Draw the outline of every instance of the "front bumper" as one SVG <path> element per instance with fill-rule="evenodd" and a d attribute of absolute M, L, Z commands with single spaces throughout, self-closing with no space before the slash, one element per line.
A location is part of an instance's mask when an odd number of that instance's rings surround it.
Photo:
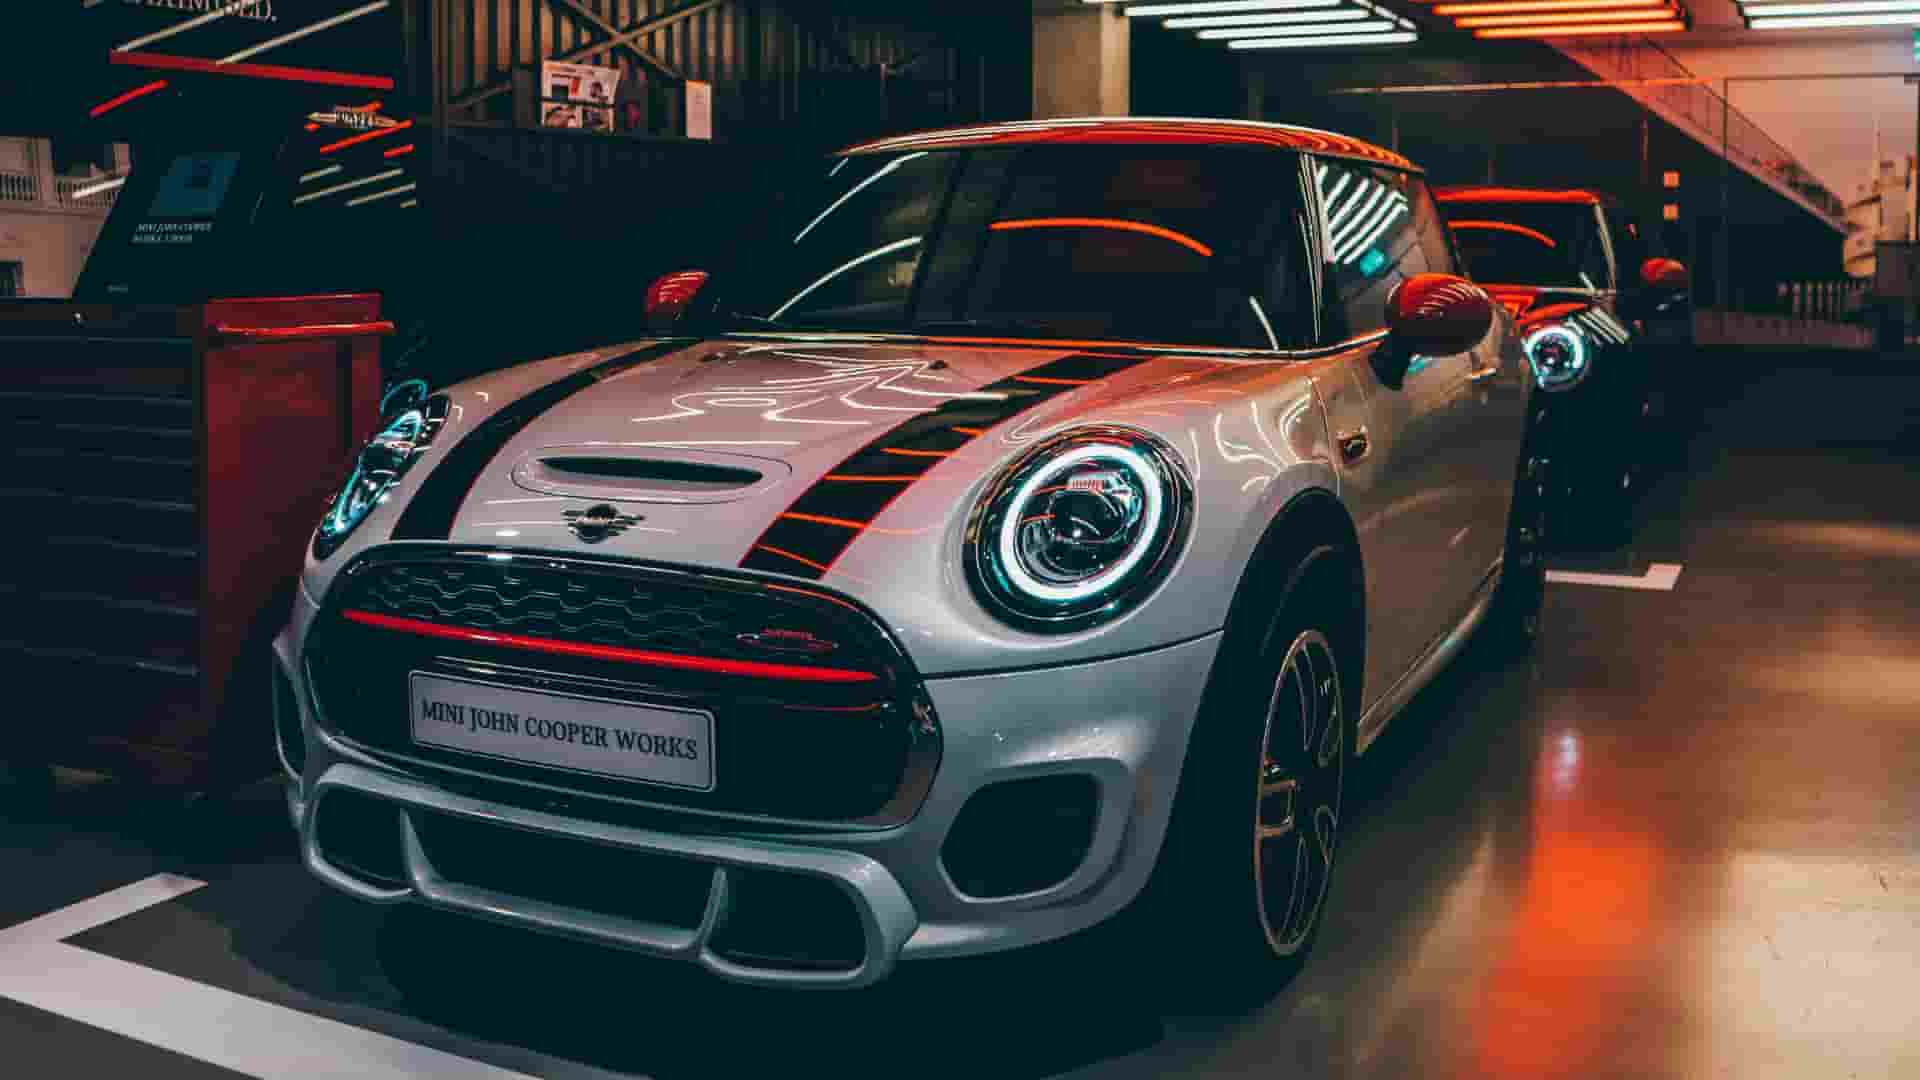
<path fill-rule="evenodd" d="M 475 797 L 363 754 L 315 729 L 311 697 L 296 659 L 318 608 L 303 593 L 291 625 L 275 643 L 276 656 L 296 700 L 305 754 L 290 801 L 308 867 L 325 881 L 367 901 L 419 903 L 691 963 L 733 982 L 801 987 L 856 987 L 883 979 L 900 960 L 984 953 L 1044 942 L 1094 925 L 1120 911 L 1143 887 L 1160 849 L 1187 742 L 1219 640 L 1217 634 L 1143 654 L 1064 667 L 928 680 L 925 687 L 944 725 L 940 768 L 916 816 L 885 830 L 836 831 L 772 830 L 762 822 L 689 819 L 662 827 L 636 827 L 546 811 L 532 795 L 524 802 Z M 691 925 L 655 925 L 457 879 L 436 865 L 415 826 L 422 815 L 438 815 L 555 842 L 582 841 L 610 849 L 695 863 L 708 874 L 705 909 Z M 1094 821 L 1088 848 L 1071 874 L 1044 889 L 990 900 L 970 896 L 956 886 L 942 861 L 942 845 L 970 798 L 990 784 L 1049 775 L 1083 776 L 1095 785 Z M 715 928 L 725 922 L 737 882 L 768 871 L 832 883 L 856 913 L 863 947 L 858 965 L 829 971 L 740 963 L 714 949 Z M 319 842 L 318 814 L 331 794 L 346 790 L 397 811 L 405 878 L 386 888 L 332 863 Z M 1005 838 L 1010 848 L 1023 840 L 1016 831 Z"/>

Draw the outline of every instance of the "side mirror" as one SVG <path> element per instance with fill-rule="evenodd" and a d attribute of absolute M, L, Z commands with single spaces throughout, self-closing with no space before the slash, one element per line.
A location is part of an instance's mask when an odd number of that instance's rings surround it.
<path fill-rule="evenodd" d="M 1640 268 L 1641 280 L 1645 286 L 1652 289 L 1677 292 L 1687 289 L 1690 283 L 1690 275 L 1687 266 L 1675 259 L 1656 257 L 1647 259 Z"/>
<path fill-rule="evenodd" d="M 671 333 L 709 279 L 708 272 L 695 270 L 669 273 L 655 280 L 648 288 L 645 300 L 645 311 L 649 327 L 659 333 Z"/>
<path fill-rule="evenodd" d="M 1387 323 L 1396 352 L 1409 357 L 1417 354 L 1452 355 L 1472 349 L 1490 332 L 1494 318 L 1494 303 L 1485 291 L 1463 278 L 1449 274 L 1425 273 L 1410 277 L 1397 285 L 1387 300 Z"/>

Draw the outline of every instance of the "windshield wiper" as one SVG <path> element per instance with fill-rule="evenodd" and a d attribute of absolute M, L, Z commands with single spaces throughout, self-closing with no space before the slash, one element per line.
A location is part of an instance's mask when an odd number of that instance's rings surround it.
<path fill-rule="evenodd" d="M 743 322 L 762 327 L 776 329 L 790 329 L 795 328 L 792 324 L 773 318 L 734 311 L 728 311 L 723 314 L 722 318 L 728 322 Z"/>
<path fill-rule="evenodd" d="M 911 332 L 933 334 L 990 335 L 1024 337 L 1055 337 L 1062 336 L 1059 328 L 1041 323 L 1016 320 L 938 320 L 915 322 L 910 328 Z"/>

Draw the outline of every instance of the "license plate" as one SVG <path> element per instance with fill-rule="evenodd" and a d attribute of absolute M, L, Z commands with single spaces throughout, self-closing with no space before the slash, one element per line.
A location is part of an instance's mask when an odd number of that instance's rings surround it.
<path fill-rule="evenodd" d="M 412 735 L 417 744 L 575 772 L 699 790 L 712 790 L 715 780 L 712 714 L 706 712 L 646 705 L 577 695 L 531 691 L 414 671 L 409 680 Z"/>

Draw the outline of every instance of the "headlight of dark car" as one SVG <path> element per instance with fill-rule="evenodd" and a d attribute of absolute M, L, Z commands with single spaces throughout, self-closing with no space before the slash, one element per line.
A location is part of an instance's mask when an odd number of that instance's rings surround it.
<path fill-rule="evenodd" d="M 1569 389 L 1583 381 L 1591 370 L 1592 345 L 1581 331 L 1568 324 L 1554 323 L 1529 331 L 1522 339 L 1523 347 L 1539 387 L 1548 391 L 1561 391 Z"/>
<path fill-rule="evenodd" d="M 1187 537 L 1192 511 L 1191 485 L 1175 451 L 1144 433 L 1114 428 L 1088 428 L 1056 435 L 1034 448 L 998 477 L 977 503 L 968 529 L 965 558 L 970 583 L 987 608 L 1012 625 L 1043 632 L 1064 632 L 1092 626 L 1138 605 L 1162 581 Z"/>
<path fill-rule="evenodd" d="M 408 408 L 392 417 L 356 456 L 352 469 L 315 531 L 312 548 L 315 559 L 324 559 L 334 552 L 381 502 L 431 442 L 446 418 L 450 399 L 438 395 L 416 407 Z"/>

